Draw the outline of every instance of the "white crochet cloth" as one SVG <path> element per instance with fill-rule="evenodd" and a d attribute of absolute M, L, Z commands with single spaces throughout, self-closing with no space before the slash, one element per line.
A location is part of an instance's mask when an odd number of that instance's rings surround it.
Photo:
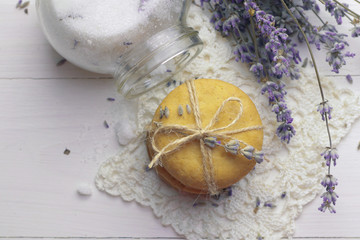
<path fill-rule="evenodd" d="M 328 144 L 325 125 L 316 109 L 316 104 L 321 101 L 315 76 L 303 73 L 301 80 L 285 80 L 287 93 L 286 100 L 294 118 L 293 124 L 297 132 L 289 144 L 282 144 L 275 134 L 278 124 L 275 120 L 275 114 L 270 111 L 267 97 L 260 94 L 261 87 L 244 65 L 234 61 L 231 44 L 214 31 L 213 27 L 209 22 L 209 17 L 198 7 L 192 5 L 187 22 L 198 31 L 205 45 L 201 54 L 180 74 L 174 78 L 183 81 L 194 77 L 215 78 L 230 82 L 245 91 L 255 103 L 263 121 L 264 128 L 264 151 L 270 162 L 264 162 L 239 182 L 233 186 L 233 195 L 216 200 L 196 200 L 204 204 L 192 207 L 196 197 L 177 192 L 159 179 L 154 171 L 145 172 L 145 165 L 149 161 L 143 138 L 144 127 L 151 121 L 154 111 L 162 100 L 173 88 L 164 86 L 146 94 L 138 100 L 137 129 L 138 139 L 122 148 L 119 154 L 109 159 L 101 165 L 95 181 L 98 189 L 112 195 L 121 197 L 126 201 L 136 201 L 142 205 L 151 207 L 163 225 L 171 225 L 177 233 L 189 239 L 207 238 L 212 239 L 255 239 L 260 235 L 268 239 L 278 239 L 292 236 L 295 228 L 295 218 L 301 213 L 303 206 L 315 198 L 322 188 L 320 182 L 327 170 L 322 166 L 323 160 L 320 154 Z M 330 80 L 322 79 L 326 97 L 334 108 L 333 117 L 330 123 L 333 140 L 335 146 L 350 129 L 351 125 L 360 114 L 360 100 L 351 90 L 337 89 Z M 254 210 L 257 196 L 262 203 L 256 215 Z M 263 207 L 264 201 L 270 201 L 275 204 L 275 208 Z M 287 192 L 285 199 L 280 197 L 283 192 Z M 121 111 L 131 112 L 128 108 Z M 218 203 L 217 208 L 212 202 Z"/>

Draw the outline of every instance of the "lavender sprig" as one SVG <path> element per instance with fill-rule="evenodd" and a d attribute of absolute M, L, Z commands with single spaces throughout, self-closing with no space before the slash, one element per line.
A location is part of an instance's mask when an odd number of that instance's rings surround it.
<path fill-rule="evenodd" d="M 202 8 L 205 2 L 212 13 L 211 21 L 215 29 L 220 32 L 223 36 L 232 38 L 235 43 L 234 53 L 236 61 L 240 61 L 249 65 L 249 69 L 262 85 L 261 93 L 267 96 L 271 109 L 276 115 L 276 120 L 279 124 L 276 133 L 281 140 L 288 143 L 296 133 L 292 123 L 291 110 L 287 108 L 284 78 L 298 79 L 300 77 L 297 65 L 301 60 L 296 44 L 292 43 L 292 39 L 296 38 L 301 42 L 305 42 L 309 50 L 320 91 L 321 101 L 317 109 L 326 125 L 329 141 L 329 145 L 322 154 L 328 167 L 328 176 L 330 176 L 330 167 L 332 162 L 335 167 L 338 157 L 337 150 L 333 146 L 329 126 L 332 112 L 332 108 L 324 96 L 319 75 L 310 45 L 311 43 L 319 50 L 324 49 L 326 53 L 326 60 L 334 73 L 338 73 L 346 63 L 346 58 L 351 58 L 356 55 L 347 50 L 349 45 L 346 39 L 347 35 L 338 32 L 334 26 L 322 20 L 318 13 L 320 9 L 316 0 L 301 0 L 297 1 L 283 0 L 260 1 L 250 0 L 200 0 Z M 337 0 L 318 0 L 325 5 L 326 10 L 334 17 L 338 25 L 342 24 L 344 18 L 348 19 L 353 25 L 351 37 L 360 37 L 360 15 L 351 10 L 346 4 L 342 4 Z M 334 206 L 337 195 L 334 191 L 334 186 L 325 186 L 326 192 L 322 195 L 323 203 L 319 209 L 324 212 L 327 208 L 330 212 L 335 212 Z M 322 26 L 315 26 L 308 19 L 307 14 L 310 10 L 321 22 Z M 230 144 L 226 149 L 230 152 L 238 153 L 237 147 Z M 254 153 L 241 150 L 240 153 L 247 157 L 254 156 Z M 352 78 L 347 74 L 346 78 L 351 84 Z"/>
<path fill-rule="evenodd" d="M 281 140 L 289 143 L 290 140 L 296 133 L 292 124 L 291 112 L 287 107 L 285 100 L 286 91 L 284 90 L 285 84 L 278 79 L 286 76 L 295 79 L 299 78 L 298 69 L 296 66 L 301 60 L 296 45 L 291 43 L 285 28 L 275 26 L 275 20 L 274 16 L 265 12 L 252 0 L 234 0 L 230 1 L 214 0 L 201 0 L 201 7 L 206 2 L 213 13 L 210 21 L 214 24 L 214 28 L 224 36 L 232 37 L 236 43 L 234 53 L 236 61 L 240 61 L 249 64 L 249 69 L 256 77 L 259 83 L 263 84 L 261 93 L 267 95 L 272 110 L 276 115 L 276 119 L 279 123 L 277 134 Z"/>
<path fill-rule="evenodd" d="M 319 106 L 318 110 L 326 124 L 326 126 L 329 142 L 329 147 L 321 154 L 327 162 L 328 170 L 328 175 L 326 176 L 330 178 L 329 182 L 327 179 L 322 181 L 322 185 L 325 186 L 326 192 L 321 195 L 323 202 L 318 209 L 323 212 L 327 209 L 332 213 L 337 213 L 332 205 L 335 205 L 338 195 L 334 192 L 335 186 L 337 184 L 337 180 L 331 179 L 333 175 L 330 175 L 330 171 L 331 161 L 336 165 L 336 161 L 339 157 L 336 150 L 332 145 L 332 141 L 328 122 L 331 117 L 330 113 L 332 109 L 327 103 L 325 99 L 317 67 L 316 62 L 311 49 L 310 44 L 306 35 L 302 29 L 301 26 L 288 7 L 284 1 L 285 0 L 281 0 L 282 4 L 299 28 L 304 37 L 306 43 L 312 60 L 313 62 L 322 101 Z"/>

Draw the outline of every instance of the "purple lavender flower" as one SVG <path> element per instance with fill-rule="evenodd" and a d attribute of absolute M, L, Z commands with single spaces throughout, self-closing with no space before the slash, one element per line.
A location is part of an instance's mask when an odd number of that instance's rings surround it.
<path fill-rule="evenodd" d="M 251 65 L 250 70 L 250 71 L 254 73 L 254 74 L 257 78 L 258 79 L 260 80 L 264 75 L 264 69 L 262 64 L 260 63 L 255 63 Z"/>
<path fill-rule="evenodd" d="M 337 179 L 331 175 L 326 175 L 322 181 L 321 182 L 322 185 L 326 188 L 332 188 L 336 186 L 337 185 L 338 185 Z"/>
<path fill-rule="evenodd" d="M 351 75 L 349 73 L 347 76 L 346 74 L 346 79 L 349 83 L 353 83 L 353 80 Z"/>
<path fill-rule="evenodd" d="M 241 154 L 247 158 L 247 159 L 251 160 L 253 156 L 254 150 L 255 150 L 254 147 L 253 147 L 249 145 L 244 148 L 240 150 Z"/>
<path fill-rule="evenodd" d="M 216 140 L 218 139 L 215 137 L 205 137 L 203 140 L 205 144 L 206 145 L 211 148 L 214 148 L 215 146 L 220 144 L 221 142 Z"/>
<path fill-rule="evenodd" d="M 237 155 L 238 153 L 239 147 L 240 149 L 240 144 L 238 140 L 232 140 L 230 141 L 224 145 L 225 151 L 228 152 L 233 153 L 231 154 Z"/>
<path fill-rule="evenodd" d="M 321 157 L 322 155 L 326 161 L 326 165 L 329 166 L 330 166 L 331 162 L 332 160 L 335 167 L 336 165 L 336 161 L 339 157 L 338 153 L 337 152 L 336 148 L 332 148 L 328 147 L 321 153 Z"/>
<path fill-rule="evenodd" d="M 276 205 L 269 201 L 267 201 L 264 203 L 264 207 L 267 207 L 272 208 L 276 207 Z"/>
<path fill-rule="evenodd" d="M 232 186 L 228 187 L 224 189 L 223 188 L 223 192 L 227 194 L 227 196 L 232 196 L 232 187 L 230 187 Z"/>
<path fill-rule="evenodd" d="M 331 118 L 331 112 L 333 108 L 329 105 L 327 101 L 325 101 L 321 103 L 318 106 L 317 111 L 321 114 L 322 118 L 322 119 L 324 122 L 327 115 L 330 120 Z"/>
<path fill-rule="evenodd" d="M 269 104 L 279 102 L 283 102 L 284 98 L 285 94 L 286 96 L 286 92 L 284 89 L 285 84 L 284 84 L 281 82 L 276 83 L 272 81 L 267 81 L 263 86 L 261 92 L 263 94 L 268 92 Z"/>
<path fill-rule="evenodd" d="M 355 37 L 359 37 L 360 35 L 360 26 L 354 26 L 351 30 L 351 36 L 355 38 Z"/>
<path fill-rule="evenodd" d="M 322 198 L 324 202 L 332 202 L 335 206 L 336 202 L 336 201 L 339 196 L 330 188 L 329 187 L 328 191 L 322 194 L 321 197 Z"/>
<path fill-rule="evenodd" d="M 254 207 L 258 208 L 260 206 L 261 202 L 259 198 L 260 197 L 256 197 L 256 206 Z"/>
<path fill-rule="evenodd" d="M 326 11 L 330 12 L 332 16 L 334 13 L 334 11 L 336 7 L 336 3 L 330 0 L 326 0 L 324 1 L 325 3 L 325 7 Z"/>
<path fill-rule="evenodd" d="M 261 151 L 255 151 L 253 156 L 255 160 L 258 164 L 262 163 L 264 159 L 264 153 Z"/>
<path fill-rule="evenodd" d="M 330 213 L 336 213 L 335 209 L 331 206 L 330 202 L 323 202 L 319 208 L 318 209 L 319 211 L 324 212 L 328 209 Z"/>
<path fill-rule="evenodd" d="M 295 135 L 296 132 L 294 128 L 291 124 L 285 122 L 281 124 L 280 124 L 278 128 L 276 133 L 279 138 L 283 141 L 287 141 L 285 142 L 289 143 L 291 138 Z"/>

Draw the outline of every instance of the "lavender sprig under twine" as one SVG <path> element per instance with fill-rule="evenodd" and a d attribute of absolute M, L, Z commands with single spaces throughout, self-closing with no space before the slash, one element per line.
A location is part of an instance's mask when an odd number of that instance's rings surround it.
<path fill-rule="evenodd" d="M 285 99 L 286 92 L 283 77 L 298 79 L 300 75 L 297 65 L 302 61 L 296 44 L 291 41 L 295 38 L 306 43 L 314 66 L 322 100 L 317 109 L 326 125 L 329 141 L 329 145 L 321 155 L 328 167 L 328 172 L 321 183 L 327 191 L 321 195 L 323 202 L 319 209 L 323 213 L 327 208 L 331 213 L 335 213 L 334 205 L 338 196 L 334 191 L 337 181 L 330 173 L 331 162 L 335 167 L 338 157 L 337 150 L 333 146 L 328 122 L 331 118 L 332 108 L 325 98 L 316 64 L 310 47 L 311 43 L 319 50 L 323 47 L 327 52 L 326 60 L 334 73 L 339 73 L 339 69 L 346 64 L 345 58 L 354 57 L 355 54 L 345 50 L 349 45 L 345 39 L 348 35 L 339 33 L 333 25 L 323 21 L 319 15 L 320 8 L 315 0 L 300 0 L 296 1 L 284 0 L 259 1 L 249 0 L 200 0 L 202 8 L 206 4 L 212 13 L 211 22 L 216 30 L 220 32 L 224 37 L 231 37 L 235 43 L 234 53 L 236 61 L 240 61 L 249 65 L 250 70 L 262 86 L 261 93 L 267 95 L 271 109 L 276 115 L 276 120 L 279 124 L 276 133 L 281 140 L 288 143 L 296 132 L 292 124 L 291 110 L 287 107 Z M 326 11 L 332 15 L 338 24 L 342 24 L 343 17 L 348 18 L 353 25 L 351 31 L 351 37 L 360 37 L 360 16 L 343 4 L 335 0 L 319 0 L 325 7 Z M 315 26 L 309 22 L 306 12 L 310 11 L 322 22 L 322 26 Z M 347 80 L 352 79 L 350 75 L 346 75 Z"/>

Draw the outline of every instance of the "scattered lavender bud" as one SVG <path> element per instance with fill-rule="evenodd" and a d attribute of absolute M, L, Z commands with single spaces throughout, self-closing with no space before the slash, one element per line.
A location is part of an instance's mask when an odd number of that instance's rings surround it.
<path fill-rule="evenodd" d="M 211 205 L 214 207 L 218 207 L 219 205 L 219 204 L 212 202 L 211 201 Z"/>
<path fill-rule="evenodd" d="M 159 118 L 162 119 L 164 115 L 164 109 L 163 111 L 162 106 L 160 106 L 159 115 L 160 115 Z"/>
<path fill-rule="evenodd" d="M 258 233 L 256 240 L 264 240 L 264 237 L 263 237 L 259 234 Z"/>
<path fill-rule="evenodd" d="M 275 205 L 271 202 L 270 201 L 266 201 L 264 204 L 264 208 L 265 207 L 273 208 L 277 206 Z"/>
<path fill-rule="evenodd" d="M 107 101 L 111 102 L 115 101 L 115 98 L 109 97 L 108 96 Z"/>
<path fill-rule="evenodd" d="M 206 203 L 202 201 L 198 201 L 194 203 L 193 206 L 193 207 L 200 206 L 205 206 L 206 204 Z"/>
<path fill-rule="evenodd" d="M 205 144 L 206 145 L 211 148 L 214 148 L 215 146 L 220 144 L 221 142 L 216 140 L 218 139 L 215 137 L 205 137 L 203 140 Z"/>
<path fill-rule="evenodd" d="M 123 42 L 123 46 L 124 45 L 128 46 L 134 44 L 131 42 Z"/>
<path fill-rule="evenodd" d="M 166 72 L 170 72 L 169 73 L 173 71 L 169 70 L 171 69 L 167 69 Z"/>
<path fill-rule="evenodd" d="M 232 187 L 231 186 L 223 189 L 222 188 L 222 193 L 226 194 L 228 196 L 232 196 Z"/>
<path fill-rule="evenodd" d="M 76 47 L 80 42 L 78 40 L 74 39 L 73 49 L 77 48 Z"/>
<path fill-rule="evenodd" d="M 178 108 L 178 115 L 181 116 L 183 115 L 183 109 L 181 105 L 181 103 Z"/>
<path fill-rule="evenodd" d="M 108 130 L 109 126 L 106 120 L 103 122 L 105 128 L 107 128 Z"/>
<path fill-rule="evenodd" d="M 65 155 L 69 155 L 70 154 L 70 150 L 66 148 L 64 151 L 64 153 Z"/>
<path fill-rule="evenodd" d="M 147 172 L 151 170 L 153 168 L 150 168 L 147 164 L 145 167 L 145 171 Z"/>
<path fill-rule="evenodd" d="M 260 207 L 261 202 L 259 198 L 260 197 L 256 197 L 256 207 Z"/>
<path fill-rule="evenodd" d="M 60 66 L 64 65 L 67 61 L 67 60 L 63 58 L 64 59 L 59 60 L 56 65 L 56 66 Z"/>
<path fill-rule="evenodd" d="M 347 76 L 346 74 L 346 79 L 348 82 L 348 83 L 352 84 L 353 82 L 352 76 L 349 74 Z"/>
<path fill-rule="evenodd" d="M 189 115 L 191 112 L 191 108 L 187 103 L 186 108 L 186 110 Z"/>
<path fill-rule="evenodd" d="M 170 117 L 169 116 L 169 112 L 170 113 L 168 108 L 169 107 L 165 106 L 164 111 L 163 113 L 166 118 Z"/>
<path fill-rule="evenodd" d="M 281 195 L 281 199 L 284 199 L 286 196 L 286 192 L 283 192 Z"/>
<path fill-rule="evenodd" d="M 172 82 L 173 81 L 168 81 L 166 84 L 167 87 L 170 87 Z"/>
<path fill-rule="evenodd" d="M 29 6 L 30 2 L 28 1 L 27 1 L 23 3 L 18 7 L 21 9 L 23 9 Z"/>
<path fill-rule="evenodd" d="M 25 8 L 24 11 L 25 14 L 28 14 L 28 8 Z"/>
<path fill-rule="evenodd" d="M 300 67 L 305 68 L 306 68 L 308 62 L 308 58 L 306 57 L 303 62 L 302 66 Z"/>
<path fill-rule="evenodd" d="M 22 2 L 22 0 L 19 0 L 16 5 L 16 8 L 19 8 L 21 6 Z"/>

